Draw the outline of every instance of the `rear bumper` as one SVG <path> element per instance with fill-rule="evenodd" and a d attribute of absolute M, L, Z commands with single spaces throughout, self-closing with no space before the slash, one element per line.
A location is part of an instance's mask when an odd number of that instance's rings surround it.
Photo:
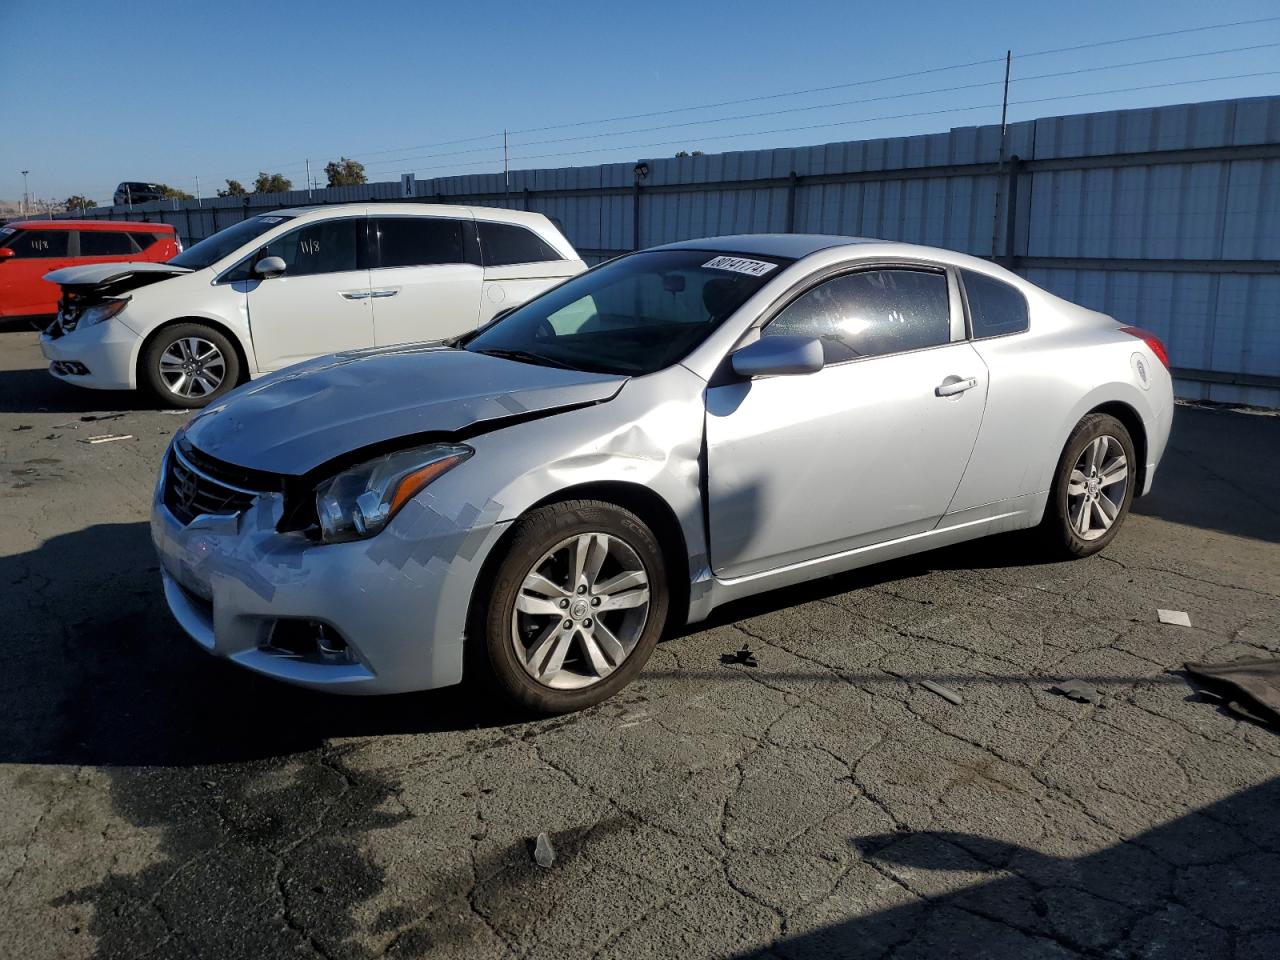
<path fill-rule="evenodd" d="M 108 390 L 128 390 L 137 388 L 136 371 L 138 353 L 141 347 L 141 338 L 122 323 L 107 321 L 87 328 L 77 329 L 56 339 L 42 333 L 40 344 L 42 355 L 51 362 L 50 373 L 57 378 L 83 387 Z M 87 369 L 88 373 L 70 372 L 73 364 Z"/>

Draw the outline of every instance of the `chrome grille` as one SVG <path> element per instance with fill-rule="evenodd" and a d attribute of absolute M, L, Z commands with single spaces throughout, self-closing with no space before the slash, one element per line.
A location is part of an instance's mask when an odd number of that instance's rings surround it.
<path fill-rule="evenodd" d="M 209 476 L 192 465 L 175 449 L 170 449 L 164 482 L 163 503 L 184 526 L 200 515 L 234 515 L 247 509 L 259 493 L 229 485 Z"/>

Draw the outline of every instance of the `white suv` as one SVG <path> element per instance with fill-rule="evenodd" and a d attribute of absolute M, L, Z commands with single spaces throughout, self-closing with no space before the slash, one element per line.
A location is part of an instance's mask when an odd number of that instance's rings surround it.
<path fill-rule="evenodd" d="M 101 389 L 151 388 L 164 402 L 181 407 L 201 407 L 247 379 L 316 356 L 352 349 L 447 338 L 466 332 L 586 268 L 564 235 L 542 214 L 491 208 L 414 204 L 350 204 L 282 210 L 244 220 L 198 243 L 167 263 L 96 264 L 54 271 L 47 278 L 63 287 L 59 315 L 40 340 L 53 376 L 83 386 Z"/>

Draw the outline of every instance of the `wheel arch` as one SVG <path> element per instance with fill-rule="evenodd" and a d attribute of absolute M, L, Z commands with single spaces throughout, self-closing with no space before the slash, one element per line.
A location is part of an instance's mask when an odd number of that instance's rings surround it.
<path fill-rule="evenodd" d="M 1092 408 L 1086 415 L 1097 413 L 1111 415 L 1126 427 L 1134 444 L 1136 460 L 1134 496 L 1141 496 L 1145 486 L 1147 464 L 1148 442 L 1146 427 L 1140 414 L 1135 408 L 1122 401 L 1116 400 L 1106 402 Z"/>
<path fill-rule="evenodd" d="M 134 373 L 139 386 L 146 382 L 142 365 L 153 342 L 167 329 L 179 324 L 188 323 L 200 324 L 215 330 L 225 336 L 235 349 L 240 369 L 240 375 L 236 385 L 247 382 L 251 377 L 248 353 L 239 335 L 227 324 L 215 318 L 195 315 L 175 317 L 161 324 L 147 334 L 143 339 L 137 354 Z"/>
<path fill-rule="evenodd" d="M 667 628 L 683 626 L 687 621 L 690 597 L 689 557 L 687 544 L 676 513 L 665 499 L 648 487 L 634 482 L 605 480 L 584 482 L 562 488 L 528 505 L 489 550 L 480 573 L 473 584 L 470 608 L 474 615 L 482 585 L 490 580 L 507 553 L 510 540 L 519 519 L 540 508 L 564 501 L 577 500 L 595 500 L 613 504 L 636 514 L 650 529 L 658 541 L 666 568 L 669 597 Z"/>

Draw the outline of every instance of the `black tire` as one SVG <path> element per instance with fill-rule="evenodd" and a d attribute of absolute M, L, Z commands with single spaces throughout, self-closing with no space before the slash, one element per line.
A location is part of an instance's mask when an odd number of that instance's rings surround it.
<path fill-rule="evenodd" d="M 1057 466 L 1044 518 L 1039 529 L 1041 544 L 1050 557 L 1060 559 L 1084 558 L 1101 551 L 1114 539 L 1129 512 L 1136 486 L 1139 468 L 1131 435 L 1123 423 L 1109 414 L 1093 413 L 1084 417 L 1071 433 Z M 1069 494 L 1072 473 L 1087 449 L 1100 438 L 1111 438 L 1122 448 L 1128 470 L 1123 495 L 1115 505 L 1119 508 L 1109 526 L 1100 534 L 1091 538 L 1081 535 L 1073 519 L 1073 512 L 1079 517 L 1078 507 L 1074 512 Z M 1096 513 L 1091 513 L 1085 522 L 1092 527 L 1096 522 Z"/>
<path fill-rule="evenodd" d="M 205 406 L 231 390 L 239 383 L 241 372 L 238 354 L 229 339 L 221 332 L 204 324 L 185 322 L 164 327 L 148 344 L 141 361 L 140 378 L 163 405 L 184 408 L 197 408 Z M 160 363 L 166 352 L 180 341 L 202 341 L 216 347 L 222 359 L 222 376 L 216 388 L 207 393 L 184 395 L 172 388 L 161 372 Z M 218 368 L 211 365 L 207 371 L 203 369 L 196 372 L 211 374 Z"/>
<path fill-rule="evenodd" d="M 572 500 L 541 507 L 518 520 L 501 558 L 491 566 L 491 574 L 477 585 L 472 616 L 470 670 L 483 673 L 502 696 L 523 710 L 542 715 L 556 715 L 580 710 L 605 700 L 627 685 L 642 670 L 663 632 L 669 606 L 669 592 L 661 547 L 649 527 L 632 512 L 610 503 L 590 500 Z M 513 622 L 516 600 L 523 582 L 549 552 L 573 536 L 599 532 L 623 542 L 641 562 L 648 581 L 649 596 L 647 616 L 631 651 L 612 672 L 579 689 L 558 689 L 540 682 L 527 672 L 515 649 Z M 576 639 L 566 663 L 585 656 Z"/>

